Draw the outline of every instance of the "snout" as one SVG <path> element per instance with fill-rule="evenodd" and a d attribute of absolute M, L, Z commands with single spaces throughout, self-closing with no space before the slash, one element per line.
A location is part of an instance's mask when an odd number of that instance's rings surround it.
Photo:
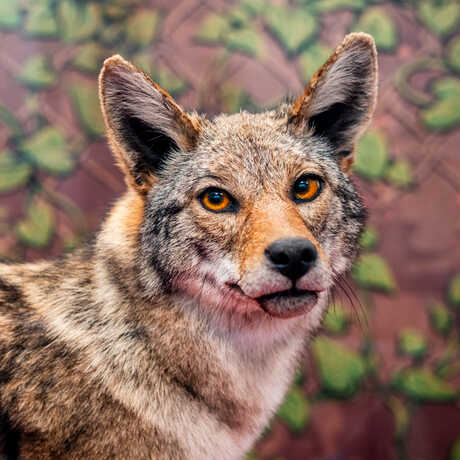
<path fill-rule="evenodd" d="M 283 275 L 290 279 L 294 286 L 296 281 L 308 272 L 316 262 L 318 255 L 317 250 L 311 241 L 306 238 L 284 238 L 276 241 L 269 246 L 265 251 L 265 256 L 271 266 Z"/>
<path fill-rule="evenodd" d="M 326 286 L 324 277 L 325 271 L 317 248 L 310 239 L 303 237 L 285 237 L 271 242 L 263 251 L 263 260 L 256 269 L 245 274 L 240 281 L 239 285 L 245 294 L 253 298 L 269 315 L 285 318 L 299 315 L 310 311 L 316 304 L 319 297 L 323 297 Z"/>

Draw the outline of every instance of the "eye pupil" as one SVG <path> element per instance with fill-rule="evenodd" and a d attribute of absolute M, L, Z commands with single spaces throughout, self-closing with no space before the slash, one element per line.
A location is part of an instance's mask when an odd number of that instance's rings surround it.
<path fill-rule="evenodd" d="M 305 193 L 309 188 L 309 181 L 307 180 L 301 180 L 297 185 L 297 192 L 300 193 Z"/>
<path fill-rule="evenodd" d="M 223 201 L 223 192 L 213 191 L 208 193 L 208 200 L 209 200 L 211 204 L 218 205 Z"/>

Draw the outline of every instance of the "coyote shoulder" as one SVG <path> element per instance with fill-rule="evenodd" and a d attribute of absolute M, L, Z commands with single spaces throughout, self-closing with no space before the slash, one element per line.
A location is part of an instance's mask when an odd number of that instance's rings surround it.
<path fill-rule="evenodd" d="M 126 179 L 127 191 L 111 210 L 94 242 L 61 259 L 30 264 L 0 264 L 0 459 L 106 459 L 239 459 L 249 450 L 281 402 L 309 338 L 319 327 L 334 280 L 348 269 L 356 256 L 366 211 L 349 176 L 356 141 L 370 121 L 376 101 L 377 61 L 374 42 L 368 34 L 350 34 L 317 72 L 299 99 L 270 111 L 217 116 L 212 119 L 185 111 L 150 78 L 117 55 L 106 60 L 100 75 L 100 98 L 110 144 Z"/>

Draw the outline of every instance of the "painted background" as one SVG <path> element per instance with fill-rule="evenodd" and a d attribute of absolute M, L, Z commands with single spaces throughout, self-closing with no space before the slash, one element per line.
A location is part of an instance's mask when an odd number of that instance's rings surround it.
<path fill-rule="evenodd" d="M 222 111 L 253 110 L 270 106 L 288 94 L 296 95 L 346 33 L 356 30 L 374 34 L 379 51 L 380 77 L 378 109 L 372 126 L 359 143 L 355 175 L 370 211 L 370 222 L 362 241 L 364 251 L 350 278 L 341 284 L 324 326 L 280 410 L 248 459 L 408 459 L 421 460 L 460 459 L 460 348 L 459 344 L 460 290 L 460 2 L 453 0 L 390 1 L 368 0 L 208 0 L 154 1 L 0 0 L 0 256 L 15 260 L 35 260 L 71 250 L 96 230 L 111 204 L 125 189 L 105 141 L 96 90 L 97 74 L 103 59 L 116 51 L 148 72 L 184 106 L 213 114 Z"/>

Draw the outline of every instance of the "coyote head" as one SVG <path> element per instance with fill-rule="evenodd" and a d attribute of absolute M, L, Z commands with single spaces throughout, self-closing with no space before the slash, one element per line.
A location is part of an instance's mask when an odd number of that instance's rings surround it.
<path fill-rule="evenodd" d="M 129 189 L 142 201 L 142 217 L 136 231 L 137 251 L 135 260 L 144 289 L 178 297 L 185 307 L 222 319 L 237 318 L 240 323 L 257 324 L 263 321 L 275 322 L 303 314 L 317 324 L 326 305 L 328 293 L 337 277 L 349 268 L 356 255 L 365 214 L 363 205 L 349 177 L 356 141 L 368 124 L 375 106 L 377 86 L 377 63 L 375 46 L 371 37 L 364 34 L 350 34 L 314 76 L 302 95 L 294 103 L 285 103 L 275 110 L 257 114 L 242 112 L 232 115 L 220 115 L 212 119 L 184 112 L 172 98 L 146 75 L 117 55 L 105 61 L 100 77 L 100 97 L 111 146 L 124 173 Z"/>

